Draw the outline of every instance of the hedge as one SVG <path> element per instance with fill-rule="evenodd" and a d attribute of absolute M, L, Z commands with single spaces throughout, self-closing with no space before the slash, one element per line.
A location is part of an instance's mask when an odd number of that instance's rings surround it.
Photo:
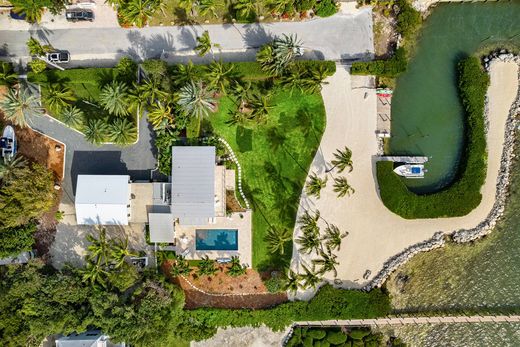
<path fill-rule="evenodd" d="M 441 191 L 432 194 L 418 195 L 408 190 L 402 179 L 393 172 L 393 162 L 377 162 L 377 177 L 382 201 L 388 209 L 406 219 L 425 218 L 453 217 L 466 215 L 480 204 L 482 197 L 480 190 L 485 180 L 487 160 L 484 114 L 485 95 L 489 84 L 489 76 L 482 70 L 478 57 L 469 57 L 458 63 L 460 97 L 465 110 L 465 145 L 454 181 L 450 186 Z"/>
<path fill-rule="evenodd" d="M 407 66 L 407 60 L 405 48 L 401 47 L 396 50 L 396 51 L 392 58 L 388 60 L 378 60 L 367 62 L 353 62 L 351 70 L 351 74 L 356 75 L 372 75 L 384 77 L 395 77 L 406 70 Z"/>
<path fill-rule="evenodd" d="M 236 310 L 208 308 L 192 310 L 185 310 L 178 318 L 177 326 L 174 333 L 185 340 L 199 340 L 207 338 L 213 335 L 218 327 L 230 326 L 234 327 L 245 326 L 257 326 L 264 324 L 275 330 L 281 330 L 296 321 L 309 321 L 335 319 L 370 318 L 382 317 L 388 315 L 391 309 L 389 297 L 378 288 L 368 292 L 352 290 L 334 289 L 331 285 L 324 285 L 313 299 L 307 302 L 303 301 L 290 302 L 279 305 L 273 308 L 261 310 L 252 310 L 248 309 Z"/>

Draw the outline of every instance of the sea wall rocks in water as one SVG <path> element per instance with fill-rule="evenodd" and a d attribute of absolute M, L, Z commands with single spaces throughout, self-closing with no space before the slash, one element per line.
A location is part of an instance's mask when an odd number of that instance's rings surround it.
<path fill-rule="evenodd" d="M 497 179 L 495 201 L 492 209 L 485 220 L 474 228 L 457 230 L 447 235 L 442 231 L 436 232 L 432 238 L 414 245 L 386 261 L 381 271 L 362 289 L 367 291 L 382 285 L 392 272 L 405 263 L 415 254 L 441 247 L 445 244 L 447 238 L 458 243 L 470 242 L 489 234 L 494 228 L 497 222 L 504 213 L 509 187 L 511 163 L 515 156 L 514 151 L 516 139 L 516 134 L 519 124 L 516 117 L 520 112 L 520 87 L 516 99 L 510 109 L 506 123 L 504 145 L 501 160 L 500 171 Z M 520 57 L 512 54 L 504 50 L 501 50 L 483 58 L 484 66 L 488 72 L 492 61 L 515 62 L 520 65 Z M 486 124 L 488 124 L 488 105 L 486 100 L 485 110 Z M 518 79 L 520 85 L 520 72 L 519 70 Z"/>

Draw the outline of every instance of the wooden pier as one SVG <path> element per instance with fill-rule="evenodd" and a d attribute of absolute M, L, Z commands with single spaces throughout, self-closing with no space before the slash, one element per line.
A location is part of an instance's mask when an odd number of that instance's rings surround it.
<path fill-rule="evenodd" d="M 422 164 L 426 163 L 429 159 L 428 157 L 424 156 L 381 156 L 377 159 L 379 159 L 379 161 L 385 161 L 400 162 L 410 164 Z"/>

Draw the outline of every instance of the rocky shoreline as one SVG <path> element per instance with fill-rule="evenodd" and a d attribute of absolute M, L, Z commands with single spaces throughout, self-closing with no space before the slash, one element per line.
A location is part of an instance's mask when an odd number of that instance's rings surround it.
<path fill-rule="evenodd" d="M 504 145 L 501 160 L 501 164 L 496 186 L 495 202 L 491 211 L 486 219 L 474 228 L 457 230 L 450 233 L 445 233 L 441 231 L 436 232 L 432 238 L 416 244 L 409 247 L 402 252 L 396 255 L 385 262 L 382 269 L 362 290 L 368 291 L 381 286 L 390 275 L 399 267 L 404 264 L 416 254 L 420 252 L 424 252 L 441 247 L 449 240 L 458 243 L 463 243 L 473 241 L 490 233 L 494 228 L 496 224 L 503 214 L 508 195 L 511 163 L 515 156 L 514 151 L 516 140 L 516 133 L 519 123 L 515 116 L 520 113 L 520 87 L 516 99 L 510 109 L 506 124 Z M 483 65 L 488 72 L 492 61 L 515 62 L 520 65 L 520 57 L 512 54 L 504 50 L 494 52 L 490 55 L 483 58 Z M 486 132 L 488 127 L 488 102 L 486 98 L 485 112 Z M 520 72 L 519 70 L 518 79 L 520 84 Z"/>

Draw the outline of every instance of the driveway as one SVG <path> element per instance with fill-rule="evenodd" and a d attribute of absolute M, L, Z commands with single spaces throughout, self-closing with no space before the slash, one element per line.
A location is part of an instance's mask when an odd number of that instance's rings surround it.
<path fill-rule="evenodd" d="M 31 119 L 31 127 L 66 144 L 65 178 L 62 185 L 64 193 L 62 204 L 73 204 L 76 186 L 77 174 L 128 174 L 133 181 L 150 180 L 152 172 L 156 165 L 156 150 L 153 144 L 153 131 L 145 116 L 139 120 L 139 141 L 135 144 L 124 148 L 111 145 L 96 146 L 86 141 L 83 135 L 48 116 L 44 116 Z"/>
<path fill-rule="evenodd" d="M 196 37 L 207 29 L 213 42 L 220 44 L 223 60 L 254 59 L 254 54 L 244 54 L 247 50 L 255 49 L 268 42 L 275 36 L 286 34 L 296 34 L 301 39 L 306 50 L 307 58 L 334 60 L 350 60 L 371 57 L 373 52 L 372 13 L 370 8 L 335 14 L 328 18 L 319 18 L 302 22 L 288 22 L 270 23 L 154 27 L 138 29 L 110 28 L 83 28 L 55 29 L 44 27 L 34 27 L 23 30 L 0 30 L 0 58 L 15 61 L 25 61 L 29 58 L 26 43 L 31 35 L 60 49 L 68 50 L 71 54 L 70 68 L 76 65 L 87 66 L 94 64 L 112 65 L 123 56 L 129 56 L 137 60 L 157 58 L 166 52 L 181 59 L 187 55 L 193 56 L 193 49 L 196 45 Z M 210 54 L 204 60 L 212 59 Z M 216 58 L 221 54 L 217 53 Z"/>

